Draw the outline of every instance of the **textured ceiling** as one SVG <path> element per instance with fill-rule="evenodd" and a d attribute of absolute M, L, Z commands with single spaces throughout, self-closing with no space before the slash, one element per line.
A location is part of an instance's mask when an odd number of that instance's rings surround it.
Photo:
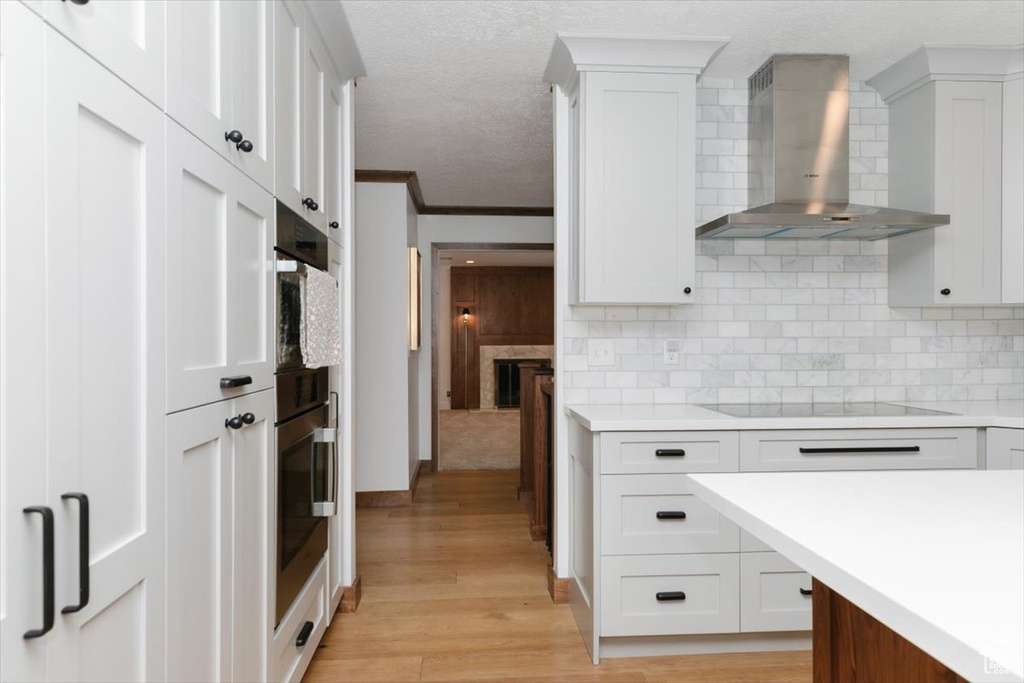
<path fill-rule="evenodd" d="M 942 2 L 890 0 L 824 1 L 599 1 L 571 2 L 484 0 L 467 1 L 401 0 L 386 1 L 341 0 L 368 73 L 356 90 L 356 168 L 417 171 L 427 205 L 515 206 L 552 206 L 552 164 L 551 99 L 542 74 L 558 31 L 663 36 L 729 36 L 732 41 L 705 72 L 708 76 L 745 78 L 771 54 L 781 52 L 824 52 L 850 54 L 852 78 L 863 81 L 923 44 L 1015 45 L 1024 41 L 1024 3 L 1019 0 Z"/>

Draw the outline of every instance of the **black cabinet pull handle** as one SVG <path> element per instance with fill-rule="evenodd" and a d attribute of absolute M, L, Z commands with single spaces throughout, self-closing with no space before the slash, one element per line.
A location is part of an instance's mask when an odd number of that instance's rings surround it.
<path fill-rule="evenodd" d="M 62 608 L 62 614 L 76 613 L 88 605 L 90 594 L 89 548 L 90 528 L 89 501 L 87 495 L 83 493 L 66 493 L 61 496 L 62 500 L 75 499 L 79 504 L 79 601 L 77 605 L 69 605 Z"/>
<path fill-rule="evenodd" d="M 314 628 L 314 622 L 310 621 L 305 621 L 297 636 L 295 642 L 295 647 L 303 647 L 307 642 Z"/>
<path fill-rule="evenodd" d="M 681 449 L 657 449 L 655 452 L 656 457 L 685 457 L 685 450 Z"/>
<path fill-rule="evenodd" d="M 686 594 L 682 591 L 670 591 L 666 592 L 656 592 L 656 601 L 681 601 L 686 599 Z"/>
<path fill-rule="evenodd" d="M 236 416 L 232 417 L 225 420 L 225 426 L 226 428 L 230 427 L 232 429 L 237 430 L 242 428 L 244 424 L 243 422 L 243 418 L 240 414 Z"/>
<path fill-rule="evenodd" d="M 819 448 L 810 448 L 800 447 L 798 451 L 802 454 L 854 453 L 887 453 L 920 452 L 920 446 L 898 446 L 896 447 L 851 447 Z"/>
<path fill-rule="evenodd" d="M 802 596 L 805 596 L 810 597 L 812 594 L 812 589 L 809 589 L 799 588 L 799 591 Z"/>
<path fill-rule="evenodd" d="M 951 294 L 951 290 L 948 288 L 942 288 L 944 289 L 940 290 L 940 294 L 944 296 L 948 296 Z"/>
<path fill-rule="evenodd" d="M 220 379 L 220 389 L 235 388 L 247 385 L 252 384 L 252 380 L 251 376 L 241 375 L 240 376 L 224 377 Z"/>
<path fill-rule="evenodd" d="M 254 423 L 256 418 L 254 414 L 250 412 L 246 412 L 240 416 L 241 421 L 246 425 L 250 425 Z"/>
<path fill-rule="evenodd" d="M 660 520 L 685 520 L 687 516 L 685 511 L 658 511 L 656 514 L 656 518 Z"/>
<path fill-rule="evenodd" d="M 233 130 L 229 132 L 225 132 L 225 140 L 236 144 L 240 144 L 243 140 L 244 136 L 239 130 Z"/>
<path fill-rule="evenodd" d="M 319 207 L 317 203 L 312 197 L 307 197 L 302 200 L 302 204 L 307 208 L 313 211 L 317 211 Z"/>
<path fill-rule="evenodd" d="M 338 221 L 333 221 L 329 223 L 329 227 L 333 229 L 338 229 L 340 226 Z"/>
<path fill-rule="evenodd" d="M 253 144 L 248 140 L 243 140 L 236 145 L 236 149 L 246 153 L 252 152 L 254 148 Z"/>
<path fill-rule="evenodd" d="M 43 627 L 39 629 L 33 629 L 25 632 L 23 638 L 30 639 L 41 637 L 52 629 L 54 622 L 54 521 L 52 510 L 45 506 L 31 506 L 23 509 L 24 514 L 37 513 L 41 515 L 43 523 Z"/>

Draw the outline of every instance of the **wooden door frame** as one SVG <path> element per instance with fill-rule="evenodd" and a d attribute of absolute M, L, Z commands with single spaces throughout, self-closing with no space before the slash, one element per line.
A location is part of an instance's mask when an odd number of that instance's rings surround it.
<path fill-rule="evenodd" d="M 439 400 L 438 396 L 439 374 L 438 351 L 439 319 L 439 251 L 482 251 L 525 250 L 554 251 L 554 243 L 492 243 L 432 242 L 430 246 L 431 252 L 431 287 L 430 291 L 431 303 L 431 434 L 431 472 L 437 472 L 439 468 Z M 555 307 L 557 317 L 557 301 Z"/>

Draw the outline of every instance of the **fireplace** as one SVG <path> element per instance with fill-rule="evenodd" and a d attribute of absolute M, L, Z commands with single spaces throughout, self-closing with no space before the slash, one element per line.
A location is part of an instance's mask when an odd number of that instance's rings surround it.
<path fill-rule="evenodd" d="M 515 359 L 497 359 L 493 360 L 494 368 L 494 407 L 499 409 L 504 408 L 518 408 L 520 404 L 520 380 L 519 363 L 539 363 L 545 366 L 550 365 L 550 359 L 535 359 L 517 358 Z"/>

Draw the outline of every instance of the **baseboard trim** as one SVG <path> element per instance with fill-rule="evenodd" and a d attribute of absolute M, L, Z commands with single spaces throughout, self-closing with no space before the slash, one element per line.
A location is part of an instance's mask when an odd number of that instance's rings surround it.
<path fill-rule="evenodd" d="M 408 506 L 412 504 L 415 493 L 423 467 L 424 462 L 429 463 L 430 461 L 418 460 L 416 469 L 412 476 L 409 490 L 377 491 L 366 491 L 356 492 L 356 508 L 395 507 Z"/>
<path fill-rule="evenodd" d="M 344 586 L 340 606 L 340 613 L 355 613 L 361 601 L 361 577 L 357 575 L 354 580 L 352 586 Z"/>
<path fill-rule="evenodd" d="M 554 604 L 569 604 L 569 579 L 557 577 L 552 567 L 548 566 L 548 590 Z"/>

